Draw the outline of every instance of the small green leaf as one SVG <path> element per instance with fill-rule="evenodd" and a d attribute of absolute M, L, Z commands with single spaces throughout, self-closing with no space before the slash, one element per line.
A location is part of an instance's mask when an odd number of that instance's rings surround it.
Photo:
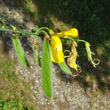
<path fill-rule="evenodd" d="M 50 45 L 44 37 L 43 49 L 42 64 L 42 84 L 44 91 L 47 96 L 51 98 L 52 96 L 52 87 L 51 72 L 51 56 Z"/>
<path fill-rule="evenodd" d="M 24 28 L 21 32 L 22 37 L 23 36 L 26 36 L 27 32 Z"/>
<path fill-rule="evenodd" d="M 14 33 L 12 39 L 15 50 L 18 57 L 21 63 L 26 66 L 29 66 L 29 63 L 27 61 L 25 55 L 24 57 L 24 53 L 20 44 L 20 42 L 18 38 Z"/>
<path fill-rule="evenodd" d="M 71 74 L 71 72 L 67 65 L 66 66 L 65 62 L 61 62 L 63 63 L 59 63 L 59 65 L 64 72 L 68 74 Z"/>
<path fill-rule="evenodd" d="M 34 48 L 34 44 L 33 47 L 33 48 L 35 59 L 38 65 L 41 66 L 41 63 L 39 58 L 37 49 Z"/>

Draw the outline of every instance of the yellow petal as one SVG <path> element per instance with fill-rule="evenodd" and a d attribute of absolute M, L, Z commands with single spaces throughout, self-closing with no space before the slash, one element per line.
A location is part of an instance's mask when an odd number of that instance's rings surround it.
<path fill-rule="evenodd" d="M 72 28 L 66 31 L 64 31 L 64 35 L 69 37 L 76 38 L 78 37 L 78 30 L 76 28 Z"/>
<path fill-rule="evenodd" d="M 60 37 L 58 38 L 66 37 L 77 38 L 78 36 L 78 30 L 76 28 L 72 28 L 66 31 L 64 31 L 57 33 L 51 34 L 51 37 Z"/>
<path fill-rule="evenodd" d="M 52 37 L 51 40 L 51 60 L 56 63 L 60 63 L 64 61 L 64 56 L 62 47 L 62 43 L 60 39 L 61 38 L 56 37 Z"/>

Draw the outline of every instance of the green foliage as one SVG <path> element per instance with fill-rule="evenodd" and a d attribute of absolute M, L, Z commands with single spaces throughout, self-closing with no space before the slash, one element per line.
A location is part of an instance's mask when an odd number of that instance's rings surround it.
<path fill-rule="evenodd" d="M 34 108 L 32 107 L 27 107 L 23 106 L 22 102 L 18 99 L 16 98 L 8 100 L 7 99 L 4 103 L 1 99 L 0 102 L 0 110 L 34 110 Z"/>
<path fill-rule="evenodd" d="M 27 34 L 27 30 L 23 29 L 21 32 L 21 36 L 26 36 Z"/>
<path fill-rule="evenodd" d="M 21 63 L 25 66 L 29 66 L 28 60 L 27 62 L 25 55 L 24 57 L 24 53 L 21 47 L 18 37 L 15 35 L 13 35 L 12 39 L 16 53 Z"/>
<path fill-rule="evenodd" d="M 63 63 L 59 63 L 59 65 L 64 72 L 68 74 L 71 74 L 71 72 L 69 68 L 65 63 L 66 62 L 61 62 Z"/>
<path fill-rule="evenodd" d="M 50 46 L 46 39 L 44 38 L 43 48 L 42 63 L 42 84 L 44 91 L 48 97 L 49 96 L 51 99 L 52 95 L 52 86 L 51 71 L 51 55 Z"/>
<path fill-rule="evenodd" d="M 33 102 L 33 101 L 30 94 L 30 90 L 29 88 L 30 88 L 26 82 L 20 79 L 20 76 L 16 75 L 15 72 L 17 62 L 10 60 L 9 56 L 8 56 L 2 52 L 1 51 L 0 49 L 0 110 L 34 110 L 34 106 L 29 102 Z M 25 90 L 21 89 L 24 88 L 25 88 Z M 27 94 L 28 92 L 29 94 Z M 22 94 L 23 93 L 25 94 Z"/>

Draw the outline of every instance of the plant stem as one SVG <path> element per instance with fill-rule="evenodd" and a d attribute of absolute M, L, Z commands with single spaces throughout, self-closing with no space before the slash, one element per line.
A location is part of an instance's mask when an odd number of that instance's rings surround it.
<path fill-rule="evenodd" d="M 12 32 L 14 31 L 10 29 L 0 29 L 0 31 Z M 16 32 L 16 31 L 15 30 L 15 32 Z"/>
<path fill-rule="evenodd" d="M 38 34 L 42 33 L 46 34 L 48 32 L 43 31 L 45 30 L 40 30 Z"/>
<path fill-rule="evenodd" d="M 73 41 L 75 40 L 69 37 L 62 37 L 65 39 L 69 39 Z"/>
<path fill-rule="evenodd" d="M 85 43 L 87 41 L 83 40 L 79 40 L 79 42 L 84 42 Z"/>
<path fill-rule="evenodd" d="M 38 34 L 41 32 L 45 34 L 47 33 L 47 32 L 43 30 L 48 30 L 49 32 L 49 28 L 45 27 L 40 27 L 42 28 L 37 29 L 36 34 L 40 35 Z"/>
<path fill-rule="evenodd" d="M 49 31 L 49 28 L 45 27 L 42 27 L 37 30 L 43 30 L 44 29 Z"/>
<path fill-rule="evenodd" d="M 10 29 L 0 29 L 0 31 L 11 32 L 19 33 L 19 34 L 23 32 L 21 31 L 14 31 Z M 39 35 L 31 32 L 26 32 L 27 35 Z"/>

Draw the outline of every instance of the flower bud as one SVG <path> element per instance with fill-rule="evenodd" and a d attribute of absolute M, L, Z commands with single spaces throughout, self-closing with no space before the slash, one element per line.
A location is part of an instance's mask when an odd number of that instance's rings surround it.
<path fill-rule="evenodd" d="M 64 31 L 64 35 L 68 37 L 75 38 L 79 37 L 78 36 L 78 30 L 76 28 L 72 28 L 66 31 Z"/>
<path fill-rule="evenodd" d="M 72 28 L 66 31 L 64 31 L 57 33 L 52 34 L 51 37 L 57 37 L 61 38 L 64 37 L 77 38 L 78 36 L 78 30 L 76 28 Z"/>

